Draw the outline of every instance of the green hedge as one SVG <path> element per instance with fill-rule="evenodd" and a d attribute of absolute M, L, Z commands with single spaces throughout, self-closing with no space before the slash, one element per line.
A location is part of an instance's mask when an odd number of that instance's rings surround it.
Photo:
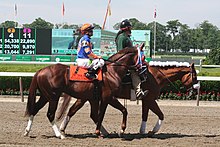
<path fill-rule="evenodd" d="M 20 94 L 19 77 L 0 77 L 0 94 L 3 95 L 18 95 Z M 24 93 L 24 95 L 28 94 L 28 90 L 32 79 L 32 77 L 23 77 L 22 80 L 23 87 Z"/>
<path fill-rule="evenodd" d="M 188 97 L 188 93 L 186 88 L 182 86 L 181 82 L 179 81 L 177 81 L 172 84 L 169 84 L 166 86 L 161 90 L 161 94 L 159 98 L 162 99 L 182 100 L 187 100 L 196 99 L 196 97 Z M 201 87 L 200 92 L 201 90 L 200 100 L 210 100 L 219 101 L 220 99 L 220 95 L 218 90 L 220 86 L 220 82 L 212 81 L 201 81 Z M 0 95 L 20 95 L 19 86 L 19 77 L 0 77 Z M 28 91 L 32 78 L 33 77 L 24 77 L 22 78 L 23 88 L 23 93 L 24 95 L 28 95 Z"/>

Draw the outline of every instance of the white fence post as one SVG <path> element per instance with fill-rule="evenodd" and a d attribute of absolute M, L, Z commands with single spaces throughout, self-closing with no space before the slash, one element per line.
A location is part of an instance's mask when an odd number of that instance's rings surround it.
<path fill-rule="evenodd" d="M 197 100 L 197 106 L 199 106 L 199 102 L 200 92 L 200 87 L 197 89 L 197 97 L 196 102 Z M 200 85 L 200 81 L 197 83 Z"/>
<path fill-rule="evenodd" d="M 22 79 L 23 78 L 19 77 L 19 81 L 20 91 L 21 98 L 21 102 L 24 102 L 23 90 Z"/>

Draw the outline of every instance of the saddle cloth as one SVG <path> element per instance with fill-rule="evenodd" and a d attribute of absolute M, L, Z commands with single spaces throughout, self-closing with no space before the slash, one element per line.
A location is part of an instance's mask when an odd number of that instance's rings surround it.
<path fill-rule="evenodd" d="M 85 73 L 89 72 L 88 71 L 88 69 L 80 67 L 74 65 L 70 65 L 69 78 L 69 80 L 74 81 L 92 81 L 95 79 L 90 79 L 85 76 Z M 102 81 L 102 71 L 101 68 L 98 72 L 98 76 L 96 80 L 101 81 Z"/>

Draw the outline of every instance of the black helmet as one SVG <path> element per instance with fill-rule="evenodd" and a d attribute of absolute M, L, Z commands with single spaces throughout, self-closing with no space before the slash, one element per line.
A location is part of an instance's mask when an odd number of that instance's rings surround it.
<path fill-rule="evenodd" d="M 120 29 L 123 30 L 125 30 L 132 27 L 131 24 L 128 19 L 126 19 L 122 21 L 120 25 Z"/>

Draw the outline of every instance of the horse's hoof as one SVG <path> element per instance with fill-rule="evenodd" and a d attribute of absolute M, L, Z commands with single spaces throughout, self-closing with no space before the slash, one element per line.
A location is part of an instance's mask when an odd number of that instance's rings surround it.
<path fill-rule="evenodd" d="M 103 139 L 104 137 L 104 135 L 100 134 L 98 137 L 98 138 Z"/>
<path fill-rule="evenodd" d="M 95 133 L 97 136 L 101 136 L 100 130 L 96 130 Z"/>
<path fill-rule="evenodd" d="M 67 138 L 64 136 L 66 135 L 61 134 L 60 138 L 63 139 Z"/>
<path fill-rule="evenodd" d="M 60 130 L 61 136 L 60 137 L 61 139 L 65 139 L 66 135 L 64 130 Z"/>
<path fill-rule="evenodd" d="M 30 131 L 25 130 L 24 136 L 28 136 L 29 132 Z"/>
<path fill-rule="evenodd" d="M 65 131 L 64 130 L 60 130 L 61 135 L 65 135 Z"/>
<path fill-rule="evenodd" d="M 123 137 L 123 136 L 125 132 L 124 130 L 121 130 L 119 134 L 119 137 Z"/>
<path fill-rule="evenodd" d="M 152 137 L 155 133 L 156 132 L 150 131 L 149 131 L 147 135 L 150 137 Z"/>

